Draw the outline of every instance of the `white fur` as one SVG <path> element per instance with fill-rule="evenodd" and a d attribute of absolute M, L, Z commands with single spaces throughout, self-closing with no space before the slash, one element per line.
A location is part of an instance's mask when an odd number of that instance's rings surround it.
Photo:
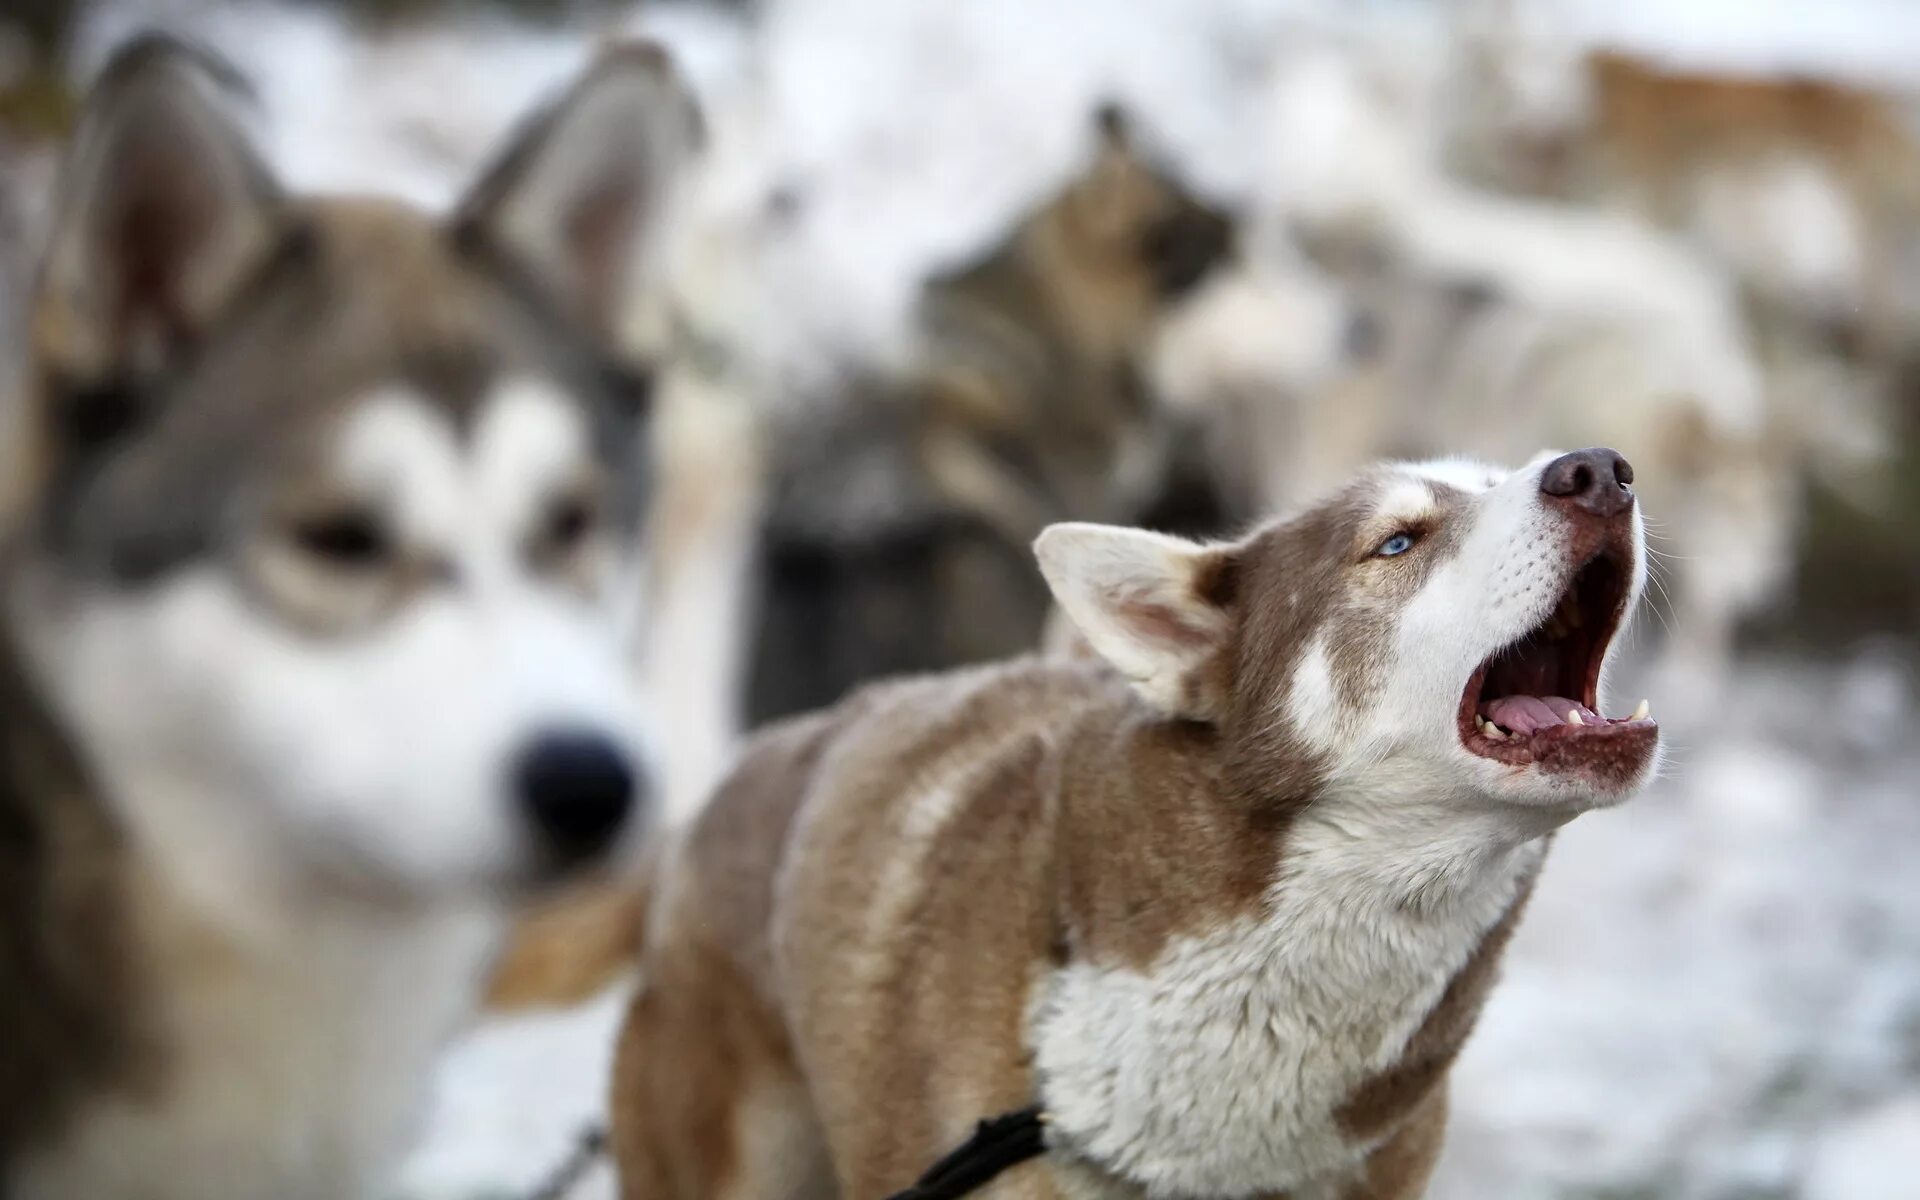
<path fill-rule="evenodd" d="M 1497 486 L 1510 475 L 1506 469 L 1468 458 L 1453 457 L 1428 460 L 1404 467 L 1428 480 L 1469 492 L 1479 492 Z"/>
<path fill-rule="evenodd" d="M 1392 1064 L 1451 979 L 1515 898 L 1518 881 L 1545 853 L 1541 843 L 1518 844 L 1501 822 L 1464 820 L 1443 806 L 1410 805 L 1393 787 L 1344 796 L 1325 820 L 1313 813 L 1289 841 L 1289 870 L 1269 891 L 1263 913 L 1172 944 L 1146 972 L 1081 962 L 1056 971 L 1041 990 L 1029 1027 L 1041 1094 L 1058 1142 L 1142 1186 L 1151 1197 L 1248 1196 L 1284 1188 L 1304 1196 L 1330 1195 L 1368 1148 L 1339 1130 L 1331 1114 L 1359 1083 Z M 1428 907 L 1398 904 L 1408 872 L 1453 878 Z"/>
<path fill-rule="evenodd" d="M 1871 239 L 1862 214 L 1843 183 L 1826 164 L 1808 154 L 1778 153 L 1771 158 L 1739 168 L 1726 166 L 1706 171 L 1695 185 L 1693 228 L 1738 277 L 1766 295 L 1829 318 L 1843 317 L 1873 290 L 1869 265 Z"/>
<path fill-rule="evenodd" d="M 1204 412 L 1220 402 L 1220 396 L 1246 389 L 1269 401 L 1268 389 L 1280 389 L 1290 396 L 1312 395 L 1334 380 L 1343 366 L 1343 341 L 1353 313 L 1330 279 L 1318 273 L 1283 246 L 1265 257 L 1218 273 L 1170 312 L 1155 334 L 1149 366 L 1164 402 L 1175 410 Z"/>
<path fill-rule="evenodd" d="M 1286 720 L 1305 735 L 1316 749 L 1327 751 L 1336 749 L 1346 736 L 1336 715 L 1341 712 L 1332 671 L 1332 666 L 1326 638 L 1319 637 L 1309 644 L 1294 670 L 1287 702 Z"/>
<path fill-rule="evenodd" d="M 536 506 L 566 484 L 588 460 L 586 429 L 574 405 L 540 381 L 513 377 L 500 383 L 477 421 L 469 447 L 457 435 L 448 417 L 403 387 L 387 385 L 367 397 L 336 440 L 337 474 L 360 492 L 388 501 L 405 535 L 431 545 L 459 545 L 462 567 L 512 549 L 536 515 Z"/>
<path fill-rule="evenodd" d="M 702 375 L 681 365 L 668 368 L 658 387 L 654 429 L 658 486 L 651 514 L 650 591 L 645 623 L 633 639 L 647 693 L 673 692 L 674 702 L 660 711 L 664 822 L 676 825 L 698 812 L 730 763 L 743 721 L 739 700 L 744 687 L 754 571 L 763 500 L 763 433 L 747 400 L 748 390 L 736 380 Z"/>
<path fill-rule="evenodd" d="M 1035 542 L 1035 552 L 1053 595 L 1098 653 L 1123 674 L 1148 701 L 1165 712 L 1182 712 L 1187 675 L 1213 652 L 1228 626 L 1226 613 L 1195 601 L 1191 587 L 1204 550 L 1192 542 L 1147 531 L 1078 523 L 1062 523 L 1048 527 Z M 1143 609 L 1176 620 L 1188 638 L 1167 638 L 1155 622 L 1137 619 Z"/>
<path fill-rule="evenodd" d="M 1394 480 L 1375 501 L 1374 510 L 1377 516 L 1389 522 L 1416 521 L 1431 514 L 1435 509 L 1435 498 L 1431 488 L 1418 477 L 1404 476 Z"/>
<path fill-rule="evenodd" d="M 141 888 L 138 933 L 153 971 L 166 1090 L 151 1101 L 89 1109 L 74 1136 L 25 1173 L 19 1195 L 129 1195 L 166 1198 L 358 1196 L 404 1143 L 431 1057 L 473 995 L 492 936 L 491 898 L 535 869 L 537 851 L 512 794 L 509 765 L 533 737 L 555 726 L 592 729 L 626 746 L 643 766 L 639 709 L 610 610 L 535 572 L 524 550 L 530 520 L 554 486 L 586 465 L 583 419 L 555 394 L 512 380 L 487 399 L 468 435 L 402 390 L 374 394 L 347 421 L 335 446 L 336 475 L 381 503 L 404 537 L 451 563 L 452 581 L 424 588 L 373 628 L 333 637 L 290 628 L 216 560 L 187 568 L 144 591 L 83 593 L 56 607 L 29 586 L 13 599 L 37 678 L 88 753 L 102 789 L 129 829 Z M 141 1170 L 138 1185 L 115 1172 Z"/>

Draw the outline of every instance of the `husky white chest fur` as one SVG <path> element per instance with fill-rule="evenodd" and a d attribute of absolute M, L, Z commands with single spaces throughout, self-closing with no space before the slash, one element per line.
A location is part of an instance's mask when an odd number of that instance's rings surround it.
<path fill-rule="evenodd" d="M 350 1200 L 372 1194 L 414 1130 L 436 1052 L 475 1002 L 503 917 L 524 896 L 622 852 L 643 821 L 650 775 L 643 712 L 625 666 L 647 495 L 645 370 L 614 353 L 614 310 L 697 127 L 690 101 L 657 49 L 613 51 L 524 129 L 447 220 L 381 201 L 287 197 L 239 130 L 232 69 L 179 42 L 147 37 L 108 64 L 72 144 L 33 318 L 29 390 L 9 459 L 0 586 L 0 1191 L 12 1200 Z"/>
<path fill-rule="evenodd" d="M 1601 670 L 1645 573 L 1630 466 L 1598 448 L 1541 457 L 1515 472 L 1460 462 L 1378 466 L 1319 504 L 1228 544 L 1203 546 L 1138 530 L 1055 525 L 1036 544 L 1042 572 L 1090 654 L 896 682 L 762 735 L 655 877 L 644 972 L 615 1070 L 614 1133 L 627 1197 L 788 1195 L 799 1179 L 870 1200 L 904 1189 L 986 1117 L 1038 1105 L 1046 1115 L 1043 1157 L 994 1181 L 994 1196 L 1410 1200 L 1423 1192 L 1442 1145 L 1447 1071 L 1471 1031 L 1554 828 L 1631 795 L 1655 768 L 1658 729 L 1645 712 L 1602 717 Z"/>
<path fill-rule="evenodd" d="M 1273 887 L 1264 912 L 1173 943 L 1146 970 L 1076 963 L 1056 970 L 1041 989 L 1029 1032 L 1039 1090 L 1059 1139 L 1154 1196 L 1245 1196 L 1286 1188 L 1296 1195 L 1351 1168 L 1358 1147 L 1372 1148 L 1381 1132 L 1353 1119 L 1348 1102 L 1363 1085 L 1396 1067 L 1448 988 L 1521 903 L 1545 852 L 1538 843 L 1516 848 L 1481 866 L 1473 888 L 1429 909 L 1380 903 L 1379 877 L 1329 862 L 1310 843 L 1294 850 L 1295 868 Z M 1341 834 L 1303 831 L 1305 843 Z"/>

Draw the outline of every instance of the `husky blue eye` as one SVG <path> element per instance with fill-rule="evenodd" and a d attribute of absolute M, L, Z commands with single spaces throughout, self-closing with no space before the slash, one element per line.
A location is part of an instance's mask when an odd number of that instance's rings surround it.
<path fill-rule="evenodd" d="M 1393 535 L 1383 542 L 1377 550 L 1376 555 L 1382 557 L 1390 557 L 1404 553 L 1413 547 L 1416 540 L 1413 534 L 1401 532 Z"/>

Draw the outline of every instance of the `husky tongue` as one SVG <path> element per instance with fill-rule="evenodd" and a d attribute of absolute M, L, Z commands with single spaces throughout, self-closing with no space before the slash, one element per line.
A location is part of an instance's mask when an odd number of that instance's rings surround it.
<path fill-rule="evenodd" d="M 1487 705 L 1485 714 L 1493 723 L 1514 733 L 1529 735 L 1543 728 L 1567 723 L 1567 713 L 1578 711 L 1586 724 L 1598 724 L 1602 721 L 1591 709 L 1563 697 L 1542 697 L 1511 695 L 1498 698 Z"/>

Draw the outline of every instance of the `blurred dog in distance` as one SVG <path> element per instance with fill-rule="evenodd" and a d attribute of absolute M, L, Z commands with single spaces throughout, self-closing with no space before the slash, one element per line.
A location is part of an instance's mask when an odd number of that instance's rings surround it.
<path fill-rule="evenodd" d="M 9 449 L 0 681 L 8 700 L 0 785 L 0 1185 L 9 1197 L 349 1198 L 370 1195 L 405 1147 L 443 1039 L 475 1003 L 509 903 L 616 857 L 646 821 L 652 756 L 625 654 L 646 508 L 647 368 L 613 353 L 614 302 L 646 251 L 698 133 L 698 115 L 669 61 L 651 45 L 613 50 L 518 132 L 445 221 L 386 200 L 288 196 L 242 130 L 244 83 L 226 63 L 177 41 L 149 35 L 107 65 L 68 152 L 32 313 L 28 389 Z"/>
<path fill-rule="evenodd" d="M 1460 99 L 1446 137 L 1449 160 L 1476 181 L 1522 194 L 1597 204 L 1635 214 L 1687 237 L 1734 272 L 1754 302 L 1785 309 L 1849 351 L 1880 355 L 1911 346 L 1920 329 L 1920 293 L 1911 282 L 1920 263 L 1920 145 L 1902 101 L 1863 84 L 1795 75 L 1764 76 L 1705 66 L 1658 62 L 1626 52 L 1582 47 L 1547 30 L 1522 31 L 1497 23 L 1468 28 L 1458 39 Z M 1530 88 L 1522 81 L 1550 71 L 1562 80 L 1557 89 Z"/>
<path fill-rule="evenodd" d="M 744 683 L 748 724 L 825 704 L 862 679 L 996 658 L 1036 644 L 1050 602 L 1025 553 L 1029 541 L 1050 521 L 1073 517 L 1140 522 L 1183 531 L 1216 531 L 1227 519 L 1191 438 L 1152 392 L 1143 361 L 1160 325 L 1233 252 L 1234 220 L 1198 196 L 1146 150 L 1118 107 L 1099 112 L 1092 162 L 978 260 L 928 279 L 921 292 L 915 344 L 903 373 L 860 371 L 836 383 L 832 400 L 772 433 L 756 573 L 757 604 Z"/>

